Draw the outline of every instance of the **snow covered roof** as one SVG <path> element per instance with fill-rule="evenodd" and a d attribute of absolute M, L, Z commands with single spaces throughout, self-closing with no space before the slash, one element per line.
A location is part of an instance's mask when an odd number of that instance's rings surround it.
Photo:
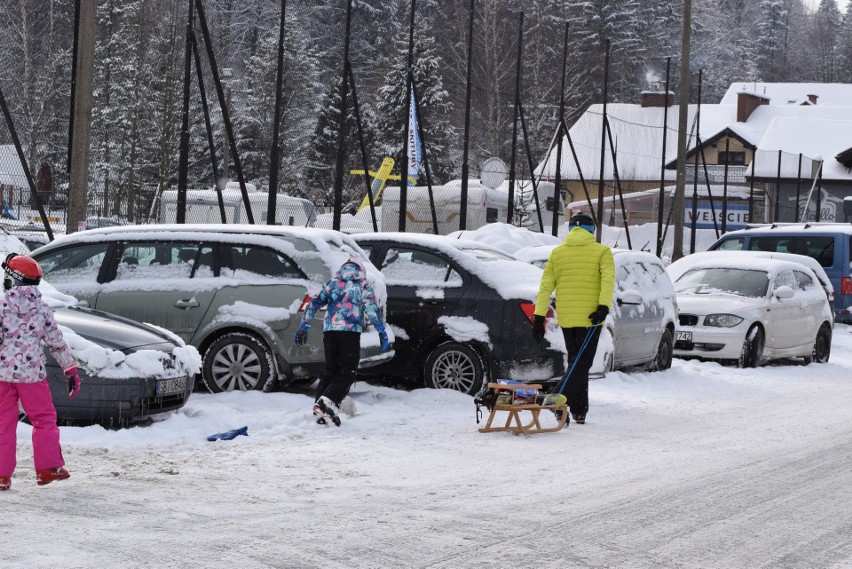
<path fill-rule="evenodd" d="M 731 84 L 719 103 L 724 104 L 736 104 L 739 93 L 745 92 L 769 99 L 769 104 L 773 106 L 813 104 L 817 106 L 830 105 L 848 106 L 852 100 L 852 84 L 832 83 L 771 83 L 749 82 L 736 82 Z M 816 101 L 812 103 L 809 96 L 816 96 Z"/>
<path fill-rule="evenodd" d="M 758 146 L 758 154 L 749 169 L 753 168 L 757 177 L 777 177 L 779 169 L 778 150 L 782 151 L 781 158 L 781 178 L 797 178 L 799 170 L 799 153 L 808 159 L 803 161 L 802 176 L 808 178 L 816 174 L 812 170 L 812 161 L 824 160 L 822 176 L 824 180 L 852 180 L 852 171 L 835 158 L 852 144 L 852 107 L 833 107 L 847 111 L 846 116 L 849 120 L 839 120 L 840 117 L 812 118 L 785 116 L 775 117 L 770 121 Z"/>
<path fill-rule="evenodd" d="M 14 145 L 9 144 L 7 145 L 0 145 L 0 184 L 7 185 L 12 185 L 18 187 L 26 187 L 27 183 L 24 170 L 20 161 Z"/>
<path fill-rule="evenodd" d="M 698 135 L 704 143 L 728 131 L 750 145 L 763 150 L 782 150 L 796 155 L 800 152 L 812 158 L 818 155 L 832 158 L 852 147 L 852 106 L 828 105 L 760 105 L 753 111 L 746 122 L 737 122 L 737 104 L 701 104 Z M 613 143 L 616 149 L 619 178 L 623 180 L 660 181 L 664 107 L 642 107 L 636 104 L 608 104 L 607 111 Z M 590 107 L 568 131 L 585 178 L 599 179 L 601 146 L 602 104 Z M 666 137 L 666 164 L 673 163 L 677 155 L 678 105 L 672 105 L 668 110 Z M 563 180 L 580 178 L 567 138 L 563 142 L 561 176 Z M 546 161 L 537 165 L 536 172 L 546 178 L 555 178 L 556 151 Z M 837 169 L 826 166 L 823 179 L 852 179 L 852 174 L 837 162 Z M 780 123 L 774 125 L 771 132 L 766 131 L 779 119 L 798 119 L 797 134 L 782 134 Z M 697 105 L 689 105 L 687 123 L 691 125 L 687 144 L 688 150 L 695 147 L 694 125 Z M 611 153 L 607 141 L 603 178 L 607 180 L 614 180 Z M 666 169 L 665 180 L 675 181 L 676 170 Z M 845 104 L 852 104 L 852 85 L 850 95 Z"/>

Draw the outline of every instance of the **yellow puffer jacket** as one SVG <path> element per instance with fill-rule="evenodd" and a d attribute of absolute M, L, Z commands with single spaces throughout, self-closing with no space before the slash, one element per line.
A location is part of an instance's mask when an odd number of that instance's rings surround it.
<path fill-rule="evenodd" d="M 589 315 L 595 311 L 600 304 L 611 308 L 615 282 L 615 269 L 612 251 L 608 246 L 596 242 L 593 234 L 576 226 L 569 233 L 562 244 L 554 248 L 545 267 L 536 301 L 535 315 L 546 316 L 552 292 L 556 290 L 556 304 L 557 322 L 561 328 L 592 326 Z"/>

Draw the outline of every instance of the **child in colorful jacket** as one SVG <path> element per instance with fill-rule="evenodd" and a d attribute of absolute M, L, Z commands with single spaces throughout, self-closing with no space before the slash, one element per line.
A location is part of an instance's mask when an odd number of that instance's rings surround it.
<path fill-rule="evenodd" d="M 365 314 L 376 328 L 380 339 L 382 353 L 388 349 L 388 339 L 372 286 L 367 280 L 365 267 L 359 259 L 353 257 L 346 261 L 307 306 L 299 329 L 295 335 L 294 342 L 299 348 L 306 343 L 309 329 L 315 314 L 321 307 L 328 306 L 323 326 L 323 340 L 325 355 L 325 366 L 319 381 L 313 412 L 320 424 L 331 423 L 340 426 L 339 406 L 355 381 L 360 355 L 360 340 Z"/>
<path fill-rule="evenodd" d="M 69 477 L 60 448 L 56 413 L 46 375 L 43 345 L 46 345 L 67 376 L 70 397 L 75 398 L 81 386 L 75 360 L 63 338 L 50 309 L 43 301 L 38 286 L 43 273 L 37 262 L 30 257 L 10 254 L 3 263 L 5 296 L 0 309 L 2 332 L 0 339 L 0 490 L 9 490 L 16 463 L 16 433 L 20 402 L 33 427 L 32 438 L 37 484 L 42 485 Z"/>

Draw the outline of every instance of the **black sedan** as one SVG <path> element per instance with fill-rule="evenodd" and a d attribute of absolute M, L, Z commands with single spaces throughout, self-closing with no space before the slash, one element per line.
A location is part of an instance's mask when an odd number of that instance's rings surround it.
<path fill-rule="evenodd" d="M 179 409 L 185 404 L 193 389 L 195 372 L 192 361 L 194 348 L 180 347 L 172 337 L 153 327 L 106 313 L 75 306 L 52 307 L 58 324 L 74 332 L 64 335 L 78 361 L 82 385 L 78 396 L 72 400 L 68 395 L 66 379 L 62 370 L 47 350 L 48 379 L 60 425 L 85 425 L 98 424 L 111 428 L 124 427 L 147 420 L 158 414 Z"/>
<path fill-rule="evenodd" d="M 441 236 L 400 233 L 375 233 L 352 235 L 384 275 L 387 288 L 387 321 L 396 335 L 395 356 L 390 361 L 369 369 L 359 371 L 361 375 L 390 377 L 434 388 L 451 388 L 473 395 L 479 392 L 485 382 L 507 379 L 550 384 L 565 372 L 565 353 L 550 348 L 548 342 L 536 343 L 531 334 L 535 298 L 542 273 L 540 269 L 514 259 L 497 250 L 478 242 L 457 240 Z"/>

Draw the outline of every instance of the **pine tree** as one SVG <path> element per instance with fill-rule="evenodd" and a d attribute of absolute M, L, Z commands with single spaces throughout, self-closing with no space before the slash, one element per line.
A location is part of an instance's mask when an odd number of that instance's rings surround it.
<path fill-rule="evenodd" d="M 418 109 L 425 138 L 424 153 L 428 159 L 433 184 L 444 183 L 456 171 L 450 157 L 454 153 L 457 140 L 455 130 L 449 122 L 452 110 L 448 94 L 444 88 L 441 73 L 443 61 L 438 52 L 435 38 L 428 34 L 429 28 L 420 23 L 415 32 L 415 45 L 413 59 L 413 76 L 418 99 Z M 379 90 L 376 104 L 374 130 L 377 137 L 377 150 L 381 156 L 391 156 L 400 164 L 401 154 L 405 151 L 406 97 L 405 89 L 408 52 L 408 33 L 399 33 L 394 42 L 394 58 L 384 84 Z M 417 183 L 426 182 L 422 169 Z"/>
<path fill-rule="evenodd" d="M 841 33 L 841 15 L 836 0 L 821 0 L 813 19 L 811 36 L 812 40 L 812 47 L 813 79 L 816 81 L 829 83 L 838 81 L 841 73 L 840 41 Z"/>
<path fill-rule="evenodd" d="M 759 76 L 763 81 L 774 82 L 782 81 L 785 77 L 788 65 L 787 54 L 788 17 L 789 13 L 783 0 L 762 0 L 760 4 L 760 18 L 756 25 L 758 34 L 756 41 L 757 46 L 756 65 Z"/>

